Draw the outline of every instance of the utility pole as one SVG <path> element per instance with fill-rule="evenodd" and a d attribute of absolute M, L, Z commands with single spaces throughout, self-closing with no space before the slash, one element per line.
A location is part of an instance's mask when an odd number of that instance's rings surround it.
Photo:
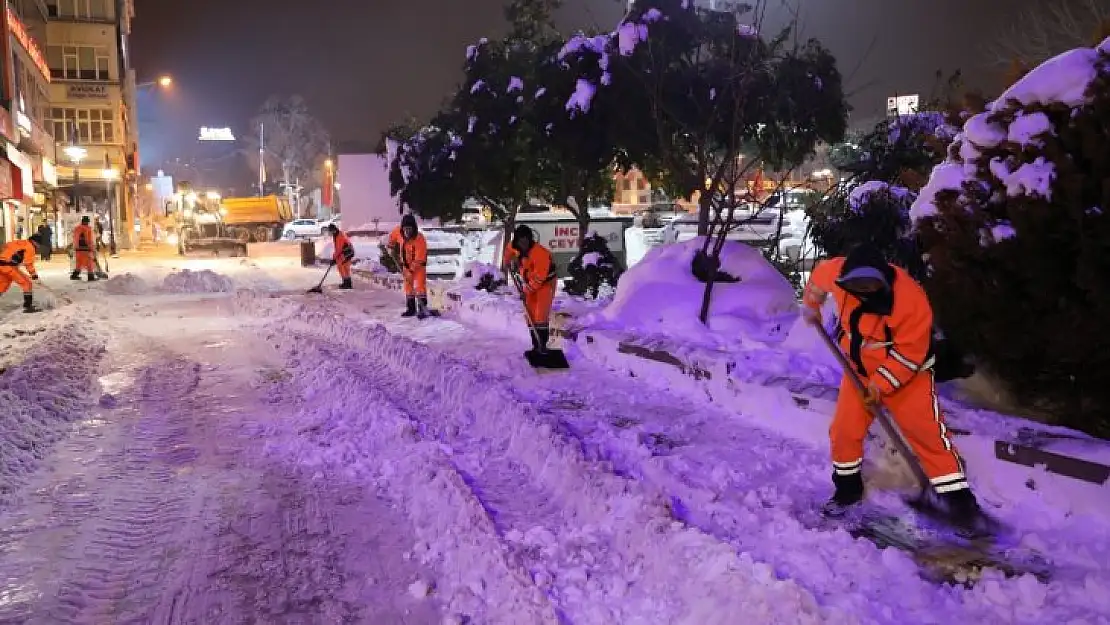
<path fill-rule="evenodd" d="M 264 186 L 266 181 L 264 157 L 265 152 L 264 143 L 264 123 L 260 121 L 259 143 L 260 141 L 259 154 L 260 163 L 259 166 L 259 177 L 258 196 L 261 197 L 264 195 Z"/>

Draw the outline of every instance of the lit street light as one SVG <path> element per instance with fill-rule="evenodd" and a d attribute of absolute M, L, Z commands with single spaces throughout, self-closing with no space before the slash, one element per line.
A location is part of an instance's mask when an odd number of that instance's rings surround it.
<path fill-rule="evenodd" d="M 173 86 L 174 82 L 173 78 L 168 75 L 164 75 L 155 80 L 136 84 L 136 89 L 143 89 L 157 86 L 162 88 L 167 89 Z"/>

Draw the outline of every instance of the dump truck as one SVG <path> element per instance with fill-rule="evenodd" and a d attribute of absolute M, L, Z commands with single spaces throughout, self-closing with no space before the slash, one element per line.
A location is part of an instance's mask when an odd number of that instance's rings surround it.
<path fill-rule="evenodd" d="M 227 236 L 237 239 L 243 243 L 254 242 L 265 242 L 278 240 L 281 236 L 284 224 L 293 219 L 293 211 L 287 198 L 274 195 L 260 197 L 234 198 L 223 198 L 220 202 L 220 211 L 221 221 Z"/>

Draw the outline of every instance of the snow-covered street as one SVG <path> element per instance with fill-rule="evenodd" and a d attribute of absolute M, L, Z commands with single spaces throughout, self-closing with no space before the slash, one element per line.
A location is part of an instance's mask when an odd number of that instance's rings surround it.
<path fill-rule="evenodd" d="M 828 495 L 828 450 L 756 426 L 753 419 L 579 359 L 567 373 L 535 373 L 520 356 L 525 344 L 454 318 L 401 320 L 402 296 L 356 279 L 354 292 L 307 295 L 322 270 L 301 268 L 289 260 L 122 259 L 108 283 L 69 282 L 62 262 L 42 264 L 43 283 L 74 302 L 36 315 L 21 315 L 15 291 L 0 298 L 4 350 L 0 370 L 0 623 L 467 623 L 681 624 L 777 623 L 1108 623 L 1110 611 L 1110 513 L 1027 517 L 1023 543 L 1053 559 L 1062 573 L 1049 584 L 992 573 L 971 589 L 927 582 L 907 555 L 837 531 L 808 528 L 805 512 Z M 1014 524 L 1030 511 L 999 500 L 999 514 Z"/>

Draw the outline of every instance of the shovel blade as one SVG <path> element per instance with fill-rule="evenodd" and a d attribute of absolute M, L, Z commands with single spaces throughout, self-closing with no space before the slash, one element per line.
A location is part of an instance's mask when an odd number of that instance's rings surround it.
<path fill-rule="evenodd" d="M 318 286 L 310 288 L 307 292 L 309 294 L 322 294 L 323 292 L 322 287 Z"/>
<path fill-rule="evenodd" d="M 547 350 L 540 352 L 532 352 L 525 354 L 529 363 L 533 368 L 554 369 L 569 369 L 570 365 L 564 353 L 560 350 Z"/>

